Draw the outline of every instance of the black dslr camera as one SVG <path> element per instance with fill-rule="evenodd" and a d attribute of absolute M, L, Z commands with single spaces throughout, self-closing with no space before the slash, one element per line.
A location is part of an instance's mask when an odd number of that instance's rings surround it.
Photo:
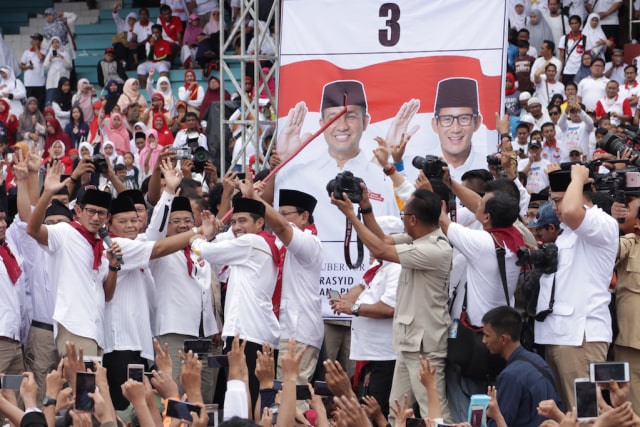
<path fill-rule="evenodd" d="M 108 165 L 106 161 L 105 156 L 102 154 L 94 154 L 92 158 L 92 162 L 95 168 L 96 173 L 105 174 L 108 172 Z"/>
<path fill-rule="evenodd" d="M 429 180 L 437 179 L 441 179 L 444 173 L 442 168 L 448 165 L 436 156 L 432 155 L 426 155 L 425 157 L 417 156 L 412 160 L 412 165 L 418 169 L 421 169 Z"/>
<path fill-rule="evenodd" d="M 362 199 L 362 191 L 360 184 L 365 182 L 360 178 L 356 177 L 349 171 L 345 171 L 338 174 L 335 179 L 329 181 L 326 187 L 329 196 L 333 195 L 335 199 L 342 200 L 342 194 L 345 192 L 352 203 L 359 203 Z"/>
<path fill-rule="evenodd" d="M 541 270 L 545 274 L 552 274 L 557 271 L 558 261 L 558 247 L 553 243 L 544 243 L 540 249 L 533 249 L 523 246 L 518 249 L 516 265 L 519 266 L 531 265 Z"/>

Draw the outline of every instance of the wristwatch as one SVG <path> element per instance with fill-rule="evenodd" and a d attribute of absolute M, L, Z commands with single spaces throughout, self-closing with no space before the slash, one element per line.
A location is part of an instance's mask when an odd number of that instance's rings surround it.
<path fill-rule="evenodd" d="M 352 314 L 357 317 L 359 314 L 360 304 L 356 304 L 358 303 L 354 304 L 353 304 L 351 308 Z"/>
<path fill-rule="evenodd" d="M 43 400 L 42 405 L 43 403 L 43 407 L 50 406 L 55 406 L 57 403 L 56 399 L 46 396 Z"/>
<path fill-rule="evenodd" d="M 190 230 L 194 232 L 194 234 L 197 234 L 195 235 L 199 234 L 198 229 L 198 227 L 194 227 Z"/>

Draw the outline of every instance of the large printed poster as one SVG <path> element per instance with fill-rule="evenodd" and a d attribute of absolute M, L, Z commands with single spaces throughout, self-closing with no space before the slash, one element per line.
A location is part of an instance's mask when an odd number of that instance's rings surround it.
<path fill-rule="evenodd" d="M 345 265 L 343 249 L 345 218 L 331 203 L 326 190 L 327 183 L 339 173 L 347 170 L 365 181 L 376 216 L 400 214 L 391 183 L 374 159 L 373 150 L 379 145 L 373 139 L 380 135 L 391 146 L 398 144 L 403 133 L 412 135 L 403 159 L 408 180 L 414 182 L 420 170 L 412 166 L 413 157 L 431 154 L 443 157 L 450 167 L 452 176 L 458 179 L 468 170 L 486 167 L 486 155 L 496 151 L 495 113 L 503 109 L 503 77 L 506 60 L 506 2 L 502 0 L 407 0 L 392 2 L 368 0 L 283 0 L 277 150 L 284 159 L 308 137 L 342 109 L 346 95 L 348 111 L 302 151 L 280 171 L 276 179 L 276 205 L 278 190 L 282 188 L 304 191 L 319 199 L 314 214 L 319 236 L 324 244 L 324 262 L 318 290 L 324 296 L 330 288 L 343 293 L 358 283 L 369 266 L 367 253 L 362 267 L 352 271 Z M 326 318 L 334 317 L 326 303 L 322 311 Z M 351 245 L 351 259 L 356 257 L 355 240 Z"/>

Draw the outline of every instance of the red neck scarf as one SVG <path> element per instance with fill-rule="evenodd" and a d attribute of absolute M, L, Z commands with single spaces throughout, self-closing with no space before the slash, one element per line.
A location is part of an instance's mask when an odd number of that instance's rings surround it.
<path fill-rule="evenodd" d="M 545 146 L 556 148 L 557 148 L 556 143 L 556 139 L 554 139 L 551 144 L 548 140 L 545 140 Z"/>
<path fill-rule="evenodd" d="M 382 264 L 383 263 L 380 263 L 368 269 L 365 273 L 363 277 L 363 280 L 365 284 L 366 284 L 368 288 L 370 283 L 371 282 L 375 275 L 377 271 L 381 268 Z"/>
<path fill-rule="evenodd" d="M 199 87 L 198 87 L 196 78 L 195 74 L 196 73 L 191 70 L 187 70 L 185 73 L 185 82 L 184 89 L 188 91 L 191 87 L 191 83 L 187 83 L 186 80 L 186 76 L 187 74 L 191 74 L 193 76 L 195 85 L 193 90 L 190 94 L 189 96 L 189 100 L 196 100 L 197 98 L 198 91 Z"/>
<path fill-rule="evenodd" d="M 191 257 L 191 247 L 187 245 L 184 249 L 184 254 L 186 258 L 186 265 L 190 277 L 193 278 L 192 272 L 193 268 L 193 261 Z"/>
<path fill-rule="evenodd" d="M 269 233 L 263 231 L 257 234 L 260 235 L 267 241 L 272 251 L 272 255 L 274 252 L 274 248 L 277 255 L 277 262 L 274 254 L 274 261 L 278 267 L 278 274 L 276 284 L 272 298 L 273 312 L 279 320 L 279 314 L 281 297 L 282 283 L 282 277 L 283 265 L 286 254 L 286 246 L 282 246 L 279 251 L 275 245 L 275 237 Z M 302 231 L 310 230 L 313 235 L 317 235 L 317 231 L 315 224 L 311 224 Z M 269 243 L 271 238 L 274 243 Z"/>
<path fill-rule="evenodd" d="M 517 253 L 519 247 L 525 246 L 525 242 L 521 233 L 517 228 L 513 226 L 487 229 L 485 231 L 494 235 L 495 239 L 500 243 L 510 249 L 512 252 Z M 494 244 L 496 243 L 494 240 Z"/>
<path fill-rule="evenodd" d="M 104 250 L 103 241 L 102 239 L 93 235 L 83 226 L 77 221 L 74 221 L 69 224 L 80 233 L 87 241 L 92 247 L 94 253 L 94 257 L 93 270 L 98 270 L 102 262 L 102 254 Z"/>
<path fill-rule="evenodd" d="M 0 256 L 4 264 L 10 279 L 14 286 L 22 273 L 22 271 L 15 257 L 11 251 L 6 241 L 4 241 L 0 247 Z"/>

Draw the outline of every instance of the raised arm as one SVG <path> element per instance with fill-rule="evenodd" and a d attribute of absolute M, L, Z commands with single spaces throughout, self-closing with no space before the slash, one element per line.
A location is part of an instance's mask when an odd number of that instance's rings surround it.
<path fill-rule="evenodd" d="M 52 197 L 55 194 L 66 185 L 70 178 L 68 178 L 61 182 L 60 180 L 64 170 L 64 165 L 55 159 L 52 165 L 47 166 L 47 174 L 44 183 L 43 192 L 29 220 L 27 227 L 27 233 L 43 246 L 48 246 L 48 230 L 43 224 L 45 213 Z"/>

